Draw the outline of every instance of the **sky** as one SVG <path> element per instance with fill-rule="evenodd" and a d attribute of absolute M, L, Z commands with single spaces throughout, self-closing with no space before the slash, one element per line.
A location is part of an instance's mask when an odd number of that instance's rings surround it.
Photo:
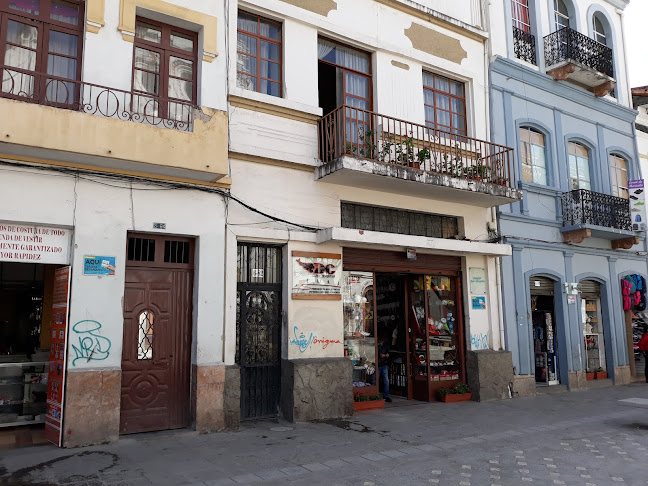
<path fill-rule="evenodd" d="M 631 0 L 625 12 L 626 43 L 627 47 L 630 83 L 632 87 L 648 86 L 648 51 L 646 44 L 648 37 L 646 33 L 648 14 L 648 0 Z"/>

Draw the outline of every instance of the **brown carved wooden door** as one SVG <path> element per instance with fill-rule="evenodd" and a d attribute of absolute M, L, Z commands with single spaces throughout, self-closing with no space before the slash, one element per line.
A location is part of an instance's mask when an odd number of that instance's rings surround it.
<path fill-rule="evenodd" d="M 191 422 L 190 408 L 192 287 L 193 275 L 191 267 L 193 248 L 191 240 L 173 237 L 129 235 L 124 300 L 124 337 L 123 342 L 120 433 L 125 434 L 188 427 Z"/>

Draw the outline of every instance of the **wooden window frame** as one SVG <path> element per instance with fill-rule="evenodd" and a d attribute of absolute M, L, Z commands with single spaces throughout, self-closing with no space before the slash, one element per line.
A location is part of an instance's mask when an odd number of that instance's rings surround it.
<path fill-rule="evenodd" d="M 360 100 L 368 102 L 368 109 L 364 111 L 373 111 L 373 75 L 372 54 L 370 52 L 342 42 L 322 36 L 317 38 L 346 48 L 351 49 L 368 56 L 369 65 L 368 66 L 368 73 L 366 73 L 349 68 L 339 64 L 324 60 L 318 58 L 318 62 L 332 66 L 341 69 L 344 73 L 347 72 L 364 77 L 368 79 L 368 97 L 366 98 L 360 97 L 347 92 L 346 85 L 346 76 L 342 75 L 343 87 L 342 85 L 344 101 L 343 104 L 346 104 L 346 100 L 347 96 Z"/>
<path fill-rule="evenodd" d="M 160 28 L 161 38 L 159 43 L 154 42 L 134 36 L 133 47 L 131 89 L 133 99 L 135 96 L 148 97 L 159 101 L 159 113 L 156 117 L 163 118 L 168 118 L 168 103 L 178 103 L 182 105 L 197 105 L 198 79 L 198 33 L 143 17 L 136 16 L 136 24 L 141 23 Z M 136 52 L 137 47 L 160 54 L 159 91 L 158 95 L 136 90 L 134 84 L 136 70 L 150 72 L 139 68 L 135 68 Z M 191 61 L 193 66 L 192 75 L 192 99 L 189 101 L 168 96 L 169 78 L 182 79 L 169 75 L 169 63 L 172 56 Z M 193 43 L 193 48 L 192 52 L 171 46 L 171 33 L 176 33 L 192 37 Z"/>
<path fill-rule="evenodd" d="M 531 19 L 530 8 L 527 0 L 511 0 L 511 10 L 512 20 L 513 26 L 525 32 L 531 33 Z M 526 10 L 527 23 L 516 14 Z"/>
<path fill-rule="evenodd" d="M 283 42 L 284 38 L 283 27 L 283 23 L 274 19 L 268 18 L 246 10 L 238 9 L 237 14 L 237 39 L 240 34 L 256 39 L 256 55 L 244 52 L 238 50 L 238 41 L 237 44 L 237 61 L 240 54 L 246 56 L 256 58 L 256 74 L 252 74 L 237 70 L 235 74 L 240 74 L 251 77 L 256 78 L 256 89 L 253 91 L 275 97 L 275 95 L 261 92 L 261 80 L 279 84 L 279 93 L 278 98 L 283 98 Z M 273 63 L 277 63 L 277 61 L 267 58 L 261 58 L 261 41 L 277 45 L 279 49 L 279 81 L 261 76 L 261 60 Z M 278 40 L 267 37 L 261 35 L 261 19 L 280 25 L 281 38 Z M 257 33 L 249 32 L 238 27 L 238 13 L 243 13 L 257 18 Z"/>
<path fill-rule="evenodd" d="M 426 116 L 426 125 L 438 130 L 448 132 L 460 136 L 468 136 L 467 123 L 467 119 L 466 84 L 443 75 L 428 71 L 423 71 L 423 85 L 424 95 L 426 90 L 433 93 L 434 105 L 427 104 L 424 97 L 424 107 L 432 108 L 434 112 L 434 120 L 428 120 Z M 425 83 L 425 75 L 433 76 L 433 85 L 437 77 L 447 80 L 449 84 L 454 83 L 461 84 L 463 88 L 463 96 L 454 95 L 449 91 L 443 91 L 438 89 L 434 86 L 427 86 Z M 441 108 L 437 108 L 436 103 L 436 97 L 437 93 L 450 98 L 450 109 L 446 110 Z M 450 117 L 450 126 L 441 125 L 437 122 L 439 110 L 449 113 Z M 462 116 L 464 121 L 462 129 L 456 128 L 452 126 L 452 115 L 457 115 Z M 455 112 L 452 107 L 452 99 L 462 101 L 464 106 L 464 113 Z M 460 132 L 461 133 L 454 133 L 453 130 Z"/>
<path fill-rule="evenodd" d="M 0 97 L 24 100 L 29 99 L 54 106 L 68 107 L 79 99 L 80 83 L 82 72 L 83 52 L 85 32 L 85 2 L 78 0 L 61 0 L 67 3 L 73 4 L 79 7 L 78 23 L 75 25 L 50 18 L 52 2 L 51 0 L 41 0 L 40 10 L 38 14 L 33 14 L 10 8 L 9 4 L 11 0 L 0 0 L 0 65 L 4 66 L 4 57 L 7 44 L 30 50 L 36 53 L 36 57 L 34 70 L 7 67 L 9 71 L 14 71 L 25 75 L 34 77 L 32 95 L 28 96 L 10 93 L 0 92 Z M 76 60 L 76 70 L 74 78 L 62 78 L 47 75 L 48 57 L 50 53 L 50 32 L 57 32 L 78 37 L 76 56 L 55 53 L 51 53 L 58 57 L 64 57 Z M 32 26 L 38 30 L 37 45 L 35 50 L 7 42 L 8 24 L 9 20 Z M 67 103 L 50 102 L 46 100 L 47 81 L 52 79 L 74 84 L 74 93 L 67 99 Z"/>

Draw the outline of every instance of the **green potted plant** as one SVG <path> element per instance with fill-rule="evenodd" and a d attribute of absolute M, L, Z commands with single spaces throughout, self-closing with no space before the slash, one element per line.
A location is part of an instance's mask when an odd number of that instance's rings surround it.
<path fill-rule="evenodd" d="M 599 380 L 600 379 L 607 379 L 607 371 L 603 370 L 603 368 L 601 367 L 599 367 L 594 370 L 595 374 L 595 379 Z"/>
<path fill-rule="evenodd" d="M 586 370 L 586 379 L 588 380 L 592 380 L 596 379 L 596 374 L 594 371 Z"/>
<path fill-rule="evenodd" d="M 439 390 L 440 400 L 447 403 L 452 402 L 467 401 L 472 398 L 472 394 L 469 386 L 465 383 L 459 382 L 454 387 L 448 388 L 442 388 Z"/>
<path fill-rule="evenodd" d="M 380 395 L 372 395 L 358 394 L 354 396 L 354 411 L 361 411 L 379 409 L 384 409 L 385 399 Z"/>

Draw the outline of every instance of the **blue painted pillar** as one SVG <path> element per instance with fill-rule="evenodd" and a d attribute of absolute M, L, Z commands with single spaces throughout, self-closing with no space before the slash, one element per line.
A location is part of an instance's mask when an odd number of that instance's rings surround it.
<path fill-rule="evenodd" d="M 581 371 L 583 368 L 584 353 L 582 337 L 582 327 L 580 315 L 580 300 L 576 299 L 576 304 L 566 304 L 565 339 L 568 353 L 567 357 L 569 366 L 569 371 Z M 574 283 L 573 262 L 574 252 L 568 251 L 564 251 L 565 275 L 566 283 Z M 567 296 L 564 291 L 560 297 L 567 302 Z"/>
<path fill-rule="evenodd" d="M 605 316 L 609 323 L 609 330 L 604 328 L 604 332 L 608 331 L 610 335 L 609 340 L 605 338 L 606 344 L 606 352 L 609 350 L 613 352 L 613 356 L 612 365 L 615 367 L 629 364 L 629 359 L 626 340 L 625 323 L 620 283 L 617 277 L 616 263 L 618 259 L 617 257 L 608 257 L 610 284 L 607 289 L 607 299 L 610 304 L 608 311 Z M 613 369 L 608 371 L 613 373 Z"/>
<path fill-rule="evenodd" d="M 600 123 L 597 123 L 597 139 L 598 151 L 596 159 L 597 163 L 597 170 L 594 171 L 598 179 L 593 187 L 593 190 L 606 194 L 610 194 L 612 193 L 609 163 L 607 159 L 606 146 L 604 130 Z"/>
<path fill-rule="evenodd" d="M 557 164 L 554 166 L 556 171 L 553 173 L 557 174 L 557 187 L 563 192 L 569 191 L 571 189 L 569 183 L 569 175 L 567 155 L 567 148 L 565 145 L 564 135 L 562 120 L 562 112 L 558 109 L 554 109 L 554 128 L 556 149 L 557 159 L 556 157 Z"/>
<path fill-rule="evenodd" d="M 516 327 L 519 362 L 518 374 L 532 375 L 535 369 L 533 360 L 530 319 L 527 302 L 528 298 L 528 282 L 524 282 L 524 273 L 522 265 L 522 254 L 523 248 L 513 247 L 513 271 L 515 286 Z"/>

